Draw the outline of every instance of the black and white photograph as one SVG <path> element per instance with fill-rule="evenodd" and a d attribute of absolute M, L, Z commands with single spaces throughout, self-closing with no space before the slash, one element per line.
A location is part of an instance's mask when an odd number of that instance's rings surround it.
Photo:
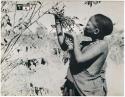
<path fill-rule="evenodd" d="M 0 39 L 1 43 L 0 47 L 1 55 L 0 53 L 1 61 L 0 69 L 1 71 L 1 88 L 0 95 L 3 96 L 124 96 L 124 1 L 113 1 L 111 0 L 107 1 L 103 0 L 99 1 L 75 0 L 10 0 L 1 0 L 1 28 Z"/>

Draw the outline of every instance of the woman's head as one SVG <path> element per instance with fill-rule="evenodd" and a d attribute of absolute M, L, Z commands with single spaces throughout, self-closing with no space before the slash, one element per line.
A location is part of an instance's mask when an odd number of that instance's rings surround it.
<path fill-rule="evenodd" d="M 108 17 L 101 14 L 97 14 L 93 16 L 89 19 L 89 20 L 84 31 L 84 33 L 85 35 L 90 37 L 93 38 L 102 39 L 107 35 L 111 34 L 113 29 L 113 24 L 110 18 L 108 18 Z"/>

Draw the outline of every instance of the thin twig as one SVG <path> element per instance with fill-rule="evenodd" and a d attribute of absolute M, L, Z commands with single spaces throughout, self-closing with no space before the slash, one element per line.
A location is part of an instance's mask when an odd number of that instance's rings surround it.
<path fill-rule="evenodd" d="M 20 34 L 18 34 L 12 38 L 8 44 L 6 50 L 5 49 L 4 54 L 6 53 L 8 49 L 11 44 L 11 42 Z"/>
<path fill-rule="evenodd" d="M 1 64 L 5 59 L 7 55 L 8 55 L 13 48 L 16 43 L 22 34 L 22 32 L 21 32 L 12 46 L 11 45 L 10 51 L 7 51 L 9 52 L 5 55 L 4 53 L 5 56 L 1 58 Z"/>
<path fill-rule="evenodd" d="M 16 65 L 12 67 L 12 69 L 8 72 L 7 73 L 2 79 L 3 80 L 11 73 L 13 69 L 14 69 L 18 66 L 20 66 L 16 64 Z"/>
<path fill-rule="evenodd" d="M 16 9 L 15 7 L 14 17 L 13 28 L 14 31 L 15 19 L 16 13 Z M 17 0 L 16 3 L 17 5 Z"/>
<path fill-rule="evenodd" d="M 29 19 L 30 20 L 31 20 L 33 15 L 36 8 L 36 3 L 35 6 L 31 15 Z"/>
<path fill-rule="evenodd" d="M 37 12 L 41 10 L 40 9 L 44 7 L 42 4 L 40 6 L 35 13 L 32 18 L 36 15 Z"/>
<path fill-rule="evenodd" d="M 12 50 L 13 46 L 15 45 L 19 38 L 19 39 L 23 32 L 33 24 L 37 21 L 43 16 L 51 9 L 49 9 L 43 13 L 43 14 L 39 16 L 36 20 L 29 24 L 31 24 L 26 27 L 26 29 L 20 33 L 19 36 L 18 35 L 16 36 L 17 38 L 13 45 L 12 45 L 11 50 Z M 6 56 L 5 56 L 1 59 L 1 63 L 5 60 Z M 10 46 L 10 43 L 12 42 L 12 40 L 15 39 L 13 38 L 9 44 Z M 9 46 L 7 48 L 5 51 L 6 52 Z M 8 53 L 7 55 L 10 54 Z M 17 36 L 18 36 L 18 37 Z"/>

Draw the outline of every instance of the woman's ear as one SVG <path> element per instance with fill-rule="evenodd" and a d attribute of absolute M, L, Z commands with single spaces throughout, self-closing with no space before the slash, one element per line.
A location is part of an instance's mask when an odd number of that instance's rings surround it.
<path fill-rule="evenodd" d="M 94 32 L 94 34 L 96 34 L 97 35 L 100 31 L 97 27 Z"/>

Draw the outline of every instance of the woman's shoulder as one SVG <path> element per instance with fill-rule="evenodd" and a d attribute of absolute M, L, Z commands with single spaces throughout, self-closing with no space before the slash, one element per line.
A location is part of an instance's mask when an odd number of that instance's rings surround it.
<path fill-rule="evenodd" d="M 99 40 L 97 43 L 98 46 L 99 44 L 99 47 L 103 52 L 108 51 L 108 45 L 107 41 L 103 40 Z"/>
<path fill-rule="evenodd" d="M 99 43 L 102 47 L 106 47 L 107 49 L 108 45 L 107 41 L 103 40 L 100 40 Z"/>

